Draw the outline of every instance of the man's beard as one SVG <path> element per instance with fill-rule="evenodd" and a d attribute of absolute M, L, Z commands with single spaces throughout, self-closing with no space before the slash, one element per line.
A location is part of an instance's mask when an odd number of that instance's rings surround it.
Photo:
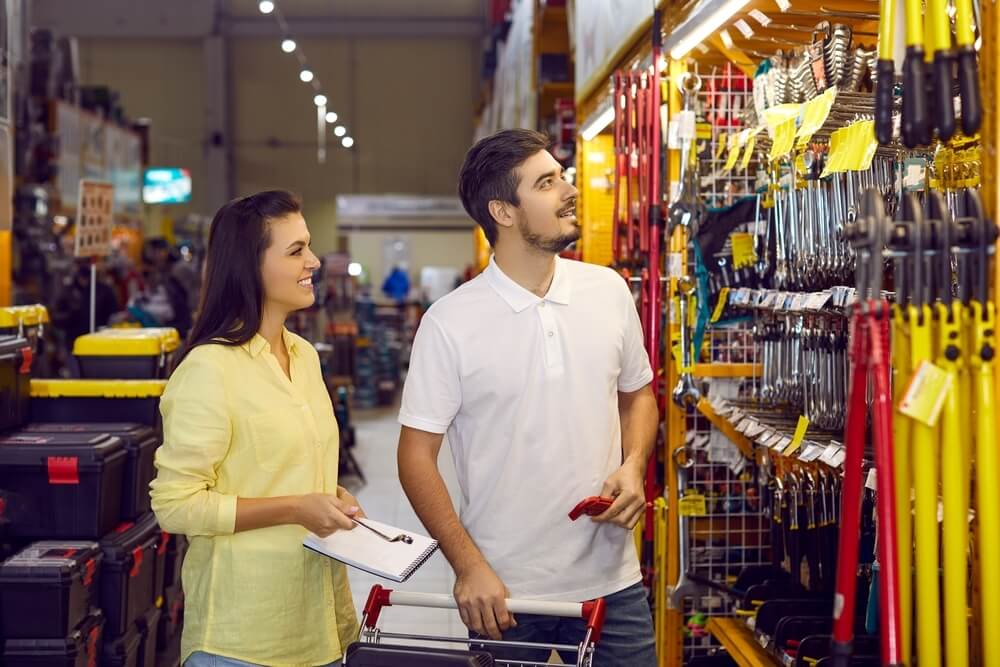
<path fill-rule="evenodd" d="M 530 230 L 527 222 L 524 218 L 520 218 L 517 223 L 518 229 L 524 241 L 529 247 L 546 253 L 557 254 L 563 251 L 571 244 L 580 239 L 581 233 L 579 225 L 574 225 L 573 231 L 553 237 L 545 237 Z"/>

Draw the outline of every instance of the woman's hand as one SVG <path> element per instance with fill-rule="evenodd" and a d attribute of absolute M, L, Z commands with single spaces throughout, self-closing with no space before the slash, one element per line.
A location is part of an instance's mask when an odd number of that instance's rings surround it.
<path fill-rule="evenodd" d="M 317 493 L 298 496 L 296 507 L 296 522 L 320 537 L 325 537 L 338 530 L 350 530 L 354 528 L 353 517 L 363 516 L 353 496 L 347 494 L 352 500 L 348 502 L 331 494 Z"/>
<path fill-rule="evenodd" d="M 355 518 L 366 518 L 366 515 L 355 496 L 341 486 L 337 486 L 337 497 L 342 501 L 349 504 L 350 506 L 357 507 L 358 511 L 355 516 Z"/>

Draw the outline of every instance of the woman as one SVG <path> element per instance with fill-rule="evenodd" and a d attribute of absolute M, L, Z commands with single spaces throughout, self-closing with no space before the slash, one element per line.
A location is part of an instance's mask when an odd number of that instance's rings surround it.
<path fill-rule="evenodd" d="M 181 656 L 186 667 L 253 665 L 308 667 L 339 664 L 346 647 L 357 635 L 357 621 L 343 565 L 303 548 L 302 540 L 308 530 L 322 536 L 353 528 L 352 517 L 362 517 L 356 498 L 337 485 L 339 446 L 338 430 L 315 348 L 283 327 L 289 313 L 313 305 L 312 275 L 320 264 L 309 248 L 310 236 L 297 200 L 286 192 L 268 191 L 225 204 L 213 218 L 200 308 L 184 356 L 172 376 L 161 401 L 165 441 L 156 453 L 157 477 L 151 485 L 152 507 L 163 530 L 191 537 L 182 577 L 186 603 Z"/>

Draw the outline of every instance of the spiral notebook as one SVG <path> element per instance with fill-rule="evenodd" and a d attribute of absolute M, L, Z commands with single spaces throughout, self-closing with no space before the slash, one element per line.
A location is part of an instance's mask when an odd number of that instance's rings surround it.
<path fill-rule="evenodd" d="M 411 531 L 407 531 L 366 518 L 362 519 L 367 525 L 384 534 L 392 536 L 402 533 L 412 537 L 412 543 L 390 542 L 361 526 L 348 531 L 337 531 L 323 539 L 310 532 L 302 542 L 306 548 L 372 574 L 400 583 L 404 582 L 431 557 L 438 548 L 438 541 Z"/>

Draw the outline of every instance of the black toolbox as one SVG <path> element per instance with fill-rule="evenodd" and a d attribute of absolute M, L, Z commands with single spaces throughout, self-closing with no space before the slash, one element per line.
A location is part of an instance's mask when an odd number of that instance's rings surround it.
<path fill-rule="evenodd" d="M 127 454 L 121 439 L 103 434 L 35 434 L 15 433 L 0 437 L 0 516 L 9 536 L 42 539 L 99 539 L 120 522 L 122 485 Z"/>
<path fill-rule="evenodd" d="M 105 619 L 101 610 L 95 608 L 78 628 L 74 629 L 67 637 L 56 639 L 13 639 L 6 641 L 3 654 L 5 667 L 96 667 L 102 664 L 101 657 L 103 630 Z"/>
<path fill-rule="evenodd" d="M 141 639 L 137 667 L 156 667 L 157 641 L 160 625 L 160 620 L 163 613 L 160 607 L 150 607 L 137 621 L 136 625 L 140 633 Z"/>
<path fill-rule="evenodd" d="M 157 543 L 155 559 L 153 598 L 154 604 L 162 604 L 162 599 L 165 589 L 166 572 L 168 557 L 169 546 L 177 538 L 173 535 L 163 531 L 158 526 L 157 531 Z"/>
<path fill-rule="evenodd" d="M 132 625 L 128 633 L 114 640 L 105 640 L 102 655 L 101 667 L 138 667 L 142 637 L 137 625 Z"/>
<path fill-rule="evenodd" d="M 19 427 L 28 419 L 30 394 L 31 368 L 34 356 L 28 340 L 22 337 L 12 336 L 0 336 L 0 432 Z"/>
<path fill-rule="evenodd" d="M 181 576 L 183 560 L 189 545 L 188 539 L 184 535 L 176 534 L 172 534 L 168 543 L 165 562 L 164 589 L 181 585 Z"/>
<path fill-rule="evenodd" d="M 27 433 L 83 434 L 106 433 L 121 439 L 128 454 L 128 460 L 124 475 L 122 501 L 122 519 L 129 520 L 137 518 L 150 511 L 150 495 L 149 486 L 155 475 L 154 457 L 156 448 L 161 444 L 161 437 L 151 428 L 138 423 L 60 423 L 47 422 L 30 424 L 22 430 Z"/>
<path fill-rule="evenodd" d="M 5 561 L 0 567 L 0 610 L 4 637 L 8 639 L 59 639 L 67 637 L 87 616 L 91 608 L 99 604 L 99 576 L 102 553 L 97 542 L 44 541 L 34 543 Z"/>
<path fill-rule="evenodd" d="M 153 597 L 157 545 L 159 540 L 158 529 L 154 515 L 149 514 L 139 521 L 123 523 L 100 542 L 104 557 L 101 578 L 101 605 L 107 617 L 106 636 L 111 639 L 124 635 L 137 620 L 155 601 Z"/>
<path fill-rule="evenodd" d="M 93 333 L 80 336 L 74 342 L 73 353 L 78 362 L 81 377 L 95 379 L 166 379 L 171 369 L 173 355 L 182 343 L 175 328 L 106 328 Z"/>
<path fill-rule="evenodd" d="M 111 423 L 134 422 L 155 428 L 160 427 L 159 400 L 166 385 L 166 380 L 122 380 L 36 379 L 31 382 L 31 404 L 30 417 L 32 422 L 107 422 Z"/>
<path fill-rule="evenodd" d="M 157 652 L 163 652 L 168 648 L 182 627 L 185 601 L 181 586 L 179 584 L 174 587 L 167 589 L 164 594 L 164 604 L 162 608 L 162 614 L 159 620 L 159 628 L 157 636 Z"/>

